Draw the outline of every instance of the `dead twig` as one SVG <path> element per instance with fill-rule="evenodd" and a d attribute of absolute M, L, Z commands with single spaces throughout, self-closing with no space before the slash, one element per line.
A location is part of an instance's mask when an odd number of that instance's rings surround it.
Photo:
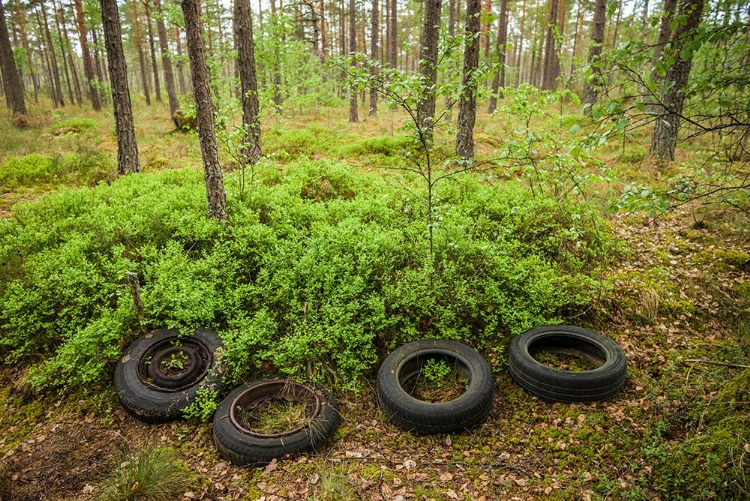
<path fill-rule="evenodd" d="M 697 359 L 687 359 L 683 362 L 689 363 L 700 364 L 715 365 L 736 368 L 750 369 L 749 365 L 736 364 L 718 361 L 707 360 Z"/>

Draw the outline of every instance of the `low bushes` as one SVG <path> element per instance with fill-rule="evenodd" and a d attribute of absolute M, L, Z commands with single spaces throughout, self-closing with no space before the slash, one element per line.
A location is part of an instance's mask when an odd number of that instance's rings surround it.
<path fill-rule="evenodd" d="M 458 338 L 485 351 L 502 351 L 510 336 L 537 324 L 558 321 L 585 308 L 599 284 L 591 277 L 605 245 L 589 225 L 592 218 L 582 207 L 533 196 L 516 182 L 492 187 L 469 175 L 441 186 L 436 199 L 435 259 L 429 257 L 424 203 L 416 180 L 402 180 L 412 191 L 397 188 L 375 174 L 360 174 L 339 165 L 302 160 L 261 175 L 263 181 L 244 204 L 230 193 L 230 222 L 225 225 L 205 218 L 205 189 L 200 171 L 184 170 L 121 177 L 110 185 L 55 193 L 40 201 L 16 206 L 11 220 L 0 222 L 0 355 L 9 363 L 31 363 L 27 378 L 35 389 L 63 388 L 108 377 L 106 367 L 136 335 L 132 300 L 123 276 L 127 270 L 140 275 L 147 326 L 190 329 L 200 325 L 218 330 L 225 339 L 227 361 L 237 382 L 261 370 L 308 376 L 349 389 L 357 389 L 363 375 L 371 375 L 379 359 L 397 344 L 424 337 Z"/>

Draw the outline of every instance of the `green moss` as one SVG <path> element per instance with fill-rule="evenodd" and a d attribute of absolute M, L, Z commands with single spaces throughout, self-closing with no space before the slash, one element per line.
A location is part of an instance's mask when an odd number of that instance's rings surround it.
<path fill-rule="evenodd" d="M 744 282 L 735 286 L 735 292 L 739 295 L 745 300 L 750 300 L 750 282 Z"/>
<path fill-rule="evenodd" d="M 750 478 L 747 473 L 750 468 L 750 417 L 748 410 L 750 403 L 750 369 L 735 377 L 720 393 L 706 415 L 707 429 L 674 446 L 667 454 L 664 460 L 656 463 L 654 471 L 655 486 L 671 498 L 691 500 L 710 499 L 738 499 L 746 495 L 750 489 Z"/>
<path fill-rule="evenodd" d="M 715 250 L 715 255 L 725 263 L 739 270 L 746 272 L 750 272 L 750 254 L 731 250 Z"/>

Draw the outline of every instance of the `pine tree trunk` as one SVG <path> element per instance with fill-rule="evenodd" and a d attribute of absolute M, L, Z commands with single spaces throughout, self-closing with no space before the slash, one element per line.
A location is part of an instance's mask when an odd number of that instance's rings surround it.
<path fill-rule="evenodd" d="M 83 11 L 83 4 L 82 0 L 75 0 L 75 6 L 76 18 L 79 36 L 79 41 L 81 48 L 81 53 L 83 60 L 85 78 L 86 76 L 88 94 L 92 104 L 93 109 L 97 111 L 101 110 L 101 104 L 96 86 L 96 79 L 87 38 L 87 29 L 85 25 L 85 21 Z"/>
<path fill-rule="evenodd" d="M 356 9 L 355 0 L 349 0 L 349 50 L 350 56 L 354 56 L 357 48 L 356 41 Z M 358 122 L 358 107 L 357 92 L 354 87 L 350 87 L 349 91 L 350 95 L 349 118 L 349 122 L 352 123 Z M 352 60 L 353 67 L 356 63 Z"/>
<path fill-rule="evenodd" d="M 160 50 L 162 58 L 162 65 L 164 72 L 164 78 L 169 101 L 170 117 L 173 117 L 179 108 L 179 103 L 176 92 L 174 77 L 169 49 L 166 29 L 163 12 L 160 0 L 154 0 L 154 5 L 158 14 L 157 23 L 157 31 L 159 39 Z"/>
<path fill-rule="evenodd" d="M 378 36 L 380 28 L 379 21 L 379 9 L 378 0 L 372 0 L 372 11 L 371 40 L 371 50 L 370 57 L 373 62 L 377 62 L 379 53 L 378 43 Z M 377 90 L 374 85 L 370 90 L 370 106 L 369 115 L 373 116 L 377 115 L 378 109 L 378 97 Z M 377 68 L 373 66 L 372 75 L 377 76 Z"/>
<path fill-rule="evenodd" d="M 104 71 L 103 64 L 100 57 L 100 46 L 99 48 L 97 29 L 91 30 L 93 46 L 94 46 L 94 62 L 97 78 L 100 82 L 108 82 L 106 72 Z M 108 97 L 104 86 L 100 86 L 100 99 L 104 105 L 108 104 Z"/>
<path fill-rule="evenodd" d="M 30 76 L 34 90 L 34 102 L 38 104 L 39 83 L 37 75 L 36 76 L 35 66 L 32 59 L 32 52 L 30 48 L 26 31 L 24 16 L 20 6 L 20 1 L 16 0 L 15 4 L 17 16 L 18 18 L 22 44 L 26 53 Z"/>
<path fill-rule="evenodd" d="M 476 115 L 476 105 L 477 83 L 474 74 L 477 70 L 478 66 L 481 39 L 479 38 L 480 26 L 479 14 L 481 7 L 480 0 L 468 0 L 467 5 L 465 35 L 467 37 L 464 58 L 462 90 L 459 100 L 459 110 L 457 122 L 458 128 L 456 143 L 456 155 L 465 159 L 473 160 L 474 155 L 473 131 Z"/>
<path fill-rule="evenodd" d="M 184 16 L 189 60 L 192 77 L 201 150 L 203 159 L 209 217 L 223 220 L 227 220 L 226 199 L 216 137 L 212 105 L 209 87 L 209 75 L 201 32 L 201 21 L 198 0 L 180 0 Z"/>
<path fill-rule="evenodd" d="M 515 63 L 517 68 L 518 77 L 517 78 L 517 83 L 519 86 L 522 81 L 523 65 L 523 57 L 521 46 L 522 48 L 524 37 L 524 33 L 526 17 L 526 1 L 528 0 L 523 0 L 518 40 L 516 44 L 516 54 L 514 58 Z"/>
<path fill-rule="evenodd" d="M 154 91 L 156 102 L 162 102 L 160 80 L 158 67 L 155 48 L 155 42 L 153 34 L 150 4 L 150 0 L 144 0 L 143 2 L 145 9 L 147 32 L 151 61 L 152 70 L 154 81 Z"/>
<path fill-rule="evenodd" d="M 243 125 L 246 129 L 246 135 L 243 142 L 242 151 L 248 163 L 255 164 L 260 158 L 262 154 L 261 133 L 259 114 L 259 106 L 252 24 L 252 15 L 249 0 L 235 0 L 234 9 L 234 18 L 235 24 L 234 41 L 238 56 L 238 64 L 243 114 Z"/>
<path fill-rule="evenodd" d="M 53 0 L 52 11 L 57 31 L 57 38 L 60 43 L 61 56 L 64 73 L 64 76 L 68 93 L 69 100 L 72 105 L 75 101 L 72 80 L 70 75 L 69 66 L 66 62 L 67 56 L 65 44 L 65 40 L 63 36 L 55 0 Z"/>
<path fill-rule="evenodd" d="M 424 0 L 424 26 L 420 42 L 421 51 L 419 72 L 423 75 L 425 81 L 424 98 L 418 105 L 417 116 L 419 127 L 423 129 L 427 137 L 431 137 L 436 105 L 436 98 L 435 89 L 437 82 L 437 67 L 438 47 L 441 13 L 441 0 Z M 474 44 L 478 50 L 478 42 Z M 469 0 L 474 3 L 479 0 Z"/>
<path fill-rule="evenodd" d="M 593 24 L 592 39 L 588 59 L 588 64 L 592 66 L 592 75 L 587 83 L 585 100 L 586 104 L 584 111 L 585 115 L 590 115 L 591 107 L 597 103 L 599 88 L 602 84 L 601 69 L 598 64 L 601 53 L 604 40 L 605 26 L 605 19 L 607 4 L 607 0 L 596 0 Z"/>
<path fill-rule="evenodd" d="M 664 93 L 661 100 L 661 110 L 657 116 L 649 154 L 661 160 L 674 160 L 674 153 L 677 141 L 680 123 L 680 116 L 682 112 L 685 98 L 684 89 L 687 84 L 691 69 L 693 52 L 683 53 L 684 48 L 693 41 L 693 32 L 699 27 L 704 5 L 703 0 L 683 0 L 679 7 L 679 14 L 686 17 L 686 24 L 679 23 L 671 37 L 672 47 L 670 53 L 674 55 L 675 62 L 669 68 L 665 76 L 665 82 L 675 82 Z"/>
<path fill-rule="evenodd" d="M 388 26 L 388 44 L 387 57 L 389 65 L 395 69 L 398 65 L 397 56 L 398 52 L 397 47 L 398 29 L 397 31 L 398 15 L 398 5 L 397 0 L 390 0 Z"/>
<path fill-rule="evenodd" d="M 179 89 L 180 94 L 185 94 L 186 90 L 186 84 L 185 79 L 183 58 L 181 38 L 181 34 L 178 26 L 175 25 L 175 36 L 177 55 L 177 66 Z"/>
<path fill-rule="evenodd" d="M 63 40 L 60 41 L 67 47 L 68 63 L 71 69 L 75 91 L 76 102 L 81 108 L 83 99 L 82 94 L 82 90 L 76 62 L 73 53 L 72 46 L 69 39 L 65 15 L 65 11 L 63 8 L 62 3 L 60 3 L 59 12 L 60 22 L 62 26 Z"/>
<path fill-rule="evenodd" d="M 140 168 L 128 82 L 126 61 L 123 49 L 121 28 L 117 4 L 117 0 L 100 0 L 106 48 L 112 93 L 112 100 L 114 109 L 115 127 L 118 145 L 118 172 L 120 175 L 140 172 Z"/>
<path fill-rule="evenodd" d="M 549 5 L 549 16 L 546 36 L 543 69 L 542 89 L 547 90 L 554 90 L 556 86 L 556 81 L 560 73 L 560 64 L 556 44 L 556 33 L 558 24 L 559 8 L 559 0 L 550 0 Z"/>
<path fill-rule="evenodd" d="M 486 17 L 486 20 L 482 23 L 481 36 L 481 42 L 484 48 L 484 56 L 486 59 L 489 55 L 490 43 L 490 27 L 491 23 L 489 17 L 492 11 L 492 0 L 485 0 L 484 10 L 482 13 L 482 17 Z M 468 12 L 468 3 L 467 5 L 467 14 Z"/>
<path fill-rule="evenodd" d="M 26 115 L 27 111 L 24 99 L 24 91 L 22 82 L 14 60 L 9 34 L 5 17 L 5 11 L 1 0 L 0 1 L 0 68 L 2 72 L 4 90 L 8 99 L 10 109 L 14 115 Z"/>
<path fill-rule="evenodd" d="M 655 65 L 661 56 L 664 47 L 671 37 L 671 32 L 670 23 L 676 13 L 677 0 L 665 0 L 658 34 L 656 43 L 654 47 L 653 58 L 653 64 Z"/>
<path fill-rule="evenodd" d="M 488 109 L 488 113 L 493 113 L 497 106 L 497 100 L 500 95 L 500 88 L 505 86 L 505 68 L 506 64 L 508 15 L 509 0 L 501 0 L 500 13 L 496 43 L 496 51 L 498 54 L 498 61 L 499 67 L 493 79 Z"/>
<path fill-rule="evenodd" d="M 149 107 L 151 105 L 150 86 L 143 47 L 141 41 L 141 35 L 137 4 L 137 0 L 132 0 L 133 14 L 133 24 L 135 36 L 134 41 L 138 55 L 142 87 L 146 103 Z"/>
<path fill-rule="evenodd" d="M 64 107 L 65 105 L 60 78 L 59 68 L 57 62 L 55 50 L 48 24 L 45 2 L 41 1 L 39 4 L 41 9 L 41 18 L 44 22 L 43 28 L 46 36 L 45 45 L 47 46 L 50 57 L 51 67 L 54 80 L 54 85 L 56 100 L 61 107 Z"/>

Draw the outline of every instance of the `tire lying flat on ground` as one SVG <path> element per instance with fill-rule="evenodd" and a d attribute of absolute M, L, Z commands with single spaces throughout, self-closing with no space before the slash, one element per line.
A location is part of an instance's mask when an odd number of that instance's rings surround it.
<path fill-rule="evenodd" d="M 572 402 L 590 402 L 608 399 L 618 393 L 625 383 L 627 364 L 624 352 L 614 341 L 600 334 L 575 326 L 561 325 L 536 327 L 514 338 L 511 342 L 509 350 L 509 370 L 512 377 L 517 383 L 531 393 L 547 401 Z M 533 357 L 540 352 L 549 352 L 567 354 L 583 358 L 598 364 L 596 369 L 578 372 L 556 369 L 543 364 Z"/>
<path fill-rule="evenodd" d="M 222 368 L 220 364 L 220 350 L 224 345 L 216 332 L 198 327 L 192 335 L 180 336 L 178 330 L 160 329 L 151 332 L 135 340 L 126 350 L 116 365 L 114 379 L 115 390 L 124 408 L 133 416 L 147 423 L 162 423 L 181 417 L 182 411 L 193 402 L 199 390 L 205 388 L 219 391 L 222 386 Z"/>
<path fill-rule="evenodd" d="M 419 434 L 431 434 L 461 432 L 476 427 L 485 421 L 491 409 L 494 397 L 495 383 L 491 368 L 485 359 L 473 349 L 459 342 L 447 340 L 422 340 L 409 343 L 394 350 L 381 365 L 377 379 L 376 390 L 380 407 L 393 423 L 403 429 Z M 444 362 L 457 371 L 468 380 L 466 390 L 454 399 L 443 402 L 428 402 L 414 397 L 403 388 L 410 379 L 420 376 L 426 364 L 431 360 Z"/>
<path fill-rule="evenodd" d="M 244 385 L 231 392 L 223 401 L 214 415 L 213 428 L 214 440 L 221 457 L 238 466 L 261 466 L 269 463 L 275 459 L 307 453 L 314 453 L 323 449 L 332 438 L 339 424 L 339 411 L 336 401 L 329 391 L 319 385 L 313 383 L 301 384 L 285 379 L 260 379 Z M 253 411 L 259 412 L 258 407 L 269 402 L 291 400 L 305 404 L 305 423 L 292 429 L 277 433 L 265 433 L 254 430 L 246 421 Z"/>

